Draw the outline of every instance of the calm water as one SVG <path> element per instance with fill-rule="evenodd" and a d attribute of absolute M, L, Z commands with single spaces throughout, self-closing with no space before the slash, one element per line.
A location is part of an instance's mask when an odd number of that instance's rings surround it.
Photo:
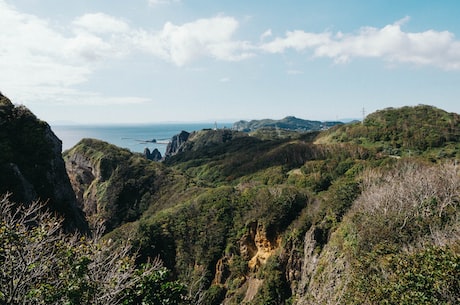
<path fill-rule="evenodd" d="M 156 147 L 163 155 L 167 144 L 172 137 L 184 130 L 188 132 L 196 131 L 206 128 L 214 128 L 215 123 L 202 123 L 174 124 L 170 124 L 129 125 L 52 125 L 51 127 L 54 132 L 63 143 L 63 151 L 71 148 L 83 138 L 93 138 L 102 140 L 121 147 L 126 148 L 134 152 L 143 152 L 146 147 L 152 151 Z M 218 128 L 227 127 L 231 127 L 232 123 L 217 124 Z M 156 139 L 157 143 L 148 142 Z"/>

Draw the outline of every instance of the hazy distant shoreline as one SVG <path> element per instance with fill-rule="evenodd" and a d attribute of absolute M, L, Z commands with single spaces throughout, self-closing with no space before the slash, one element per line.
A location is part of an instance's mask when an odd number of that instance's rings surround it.
<path fill-rule="evenodd" d="M 156 148 L 163 154 L 166 148 L 167 141 L 183 130 L 190 132 L 207 128 L 211 128 L 215 127 L 215 123 L 167 123 L 163 124 L 116 124 L 94 125 L 59 124 L 51 125 L 52 130 L 62 142 L 62 147 L 63 151 L 69 149 L 79 142 L 83 138 L 93 138 L 102 140 L 121 147 L 126 148 L 134 152 L 143 152 L 146 147 L 152 150 Z M 233 123 L 217 123 L 217 128 L 231 127 Z M 160 143 L 153 143 L 152 139 L 159 140 Z"/>

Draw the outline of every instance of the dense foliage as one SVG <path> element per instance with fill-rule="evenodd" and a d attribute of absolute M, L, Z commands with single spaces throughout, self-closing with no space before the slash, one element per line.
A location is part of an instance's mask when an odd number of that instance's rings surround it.
<path fill-rule="evenodd" d="M 208 130 L 192 133 L 177 153 L 161 163 L 150 162 L 139 155 L 98 140 L 84 139 L 65 154 L 66 165 L 76 194 L 92 223 L 102 220 L 109 226 L 103 238 L 67 235 L 56 229 L 56 234 L 44 234 L 38 222 L 28 223 L 27 229 L 11 234 L 3 229 L 1 237 L 11 252 L 16 239 L 25 250 L 36 241 L 45 241 L 41 249 L 52 249 L 62 263 L 50 263 L 59 274 L 53 278 L 61 294 L 52 285 L 36 284 L 28 286 L 27 302 L 71 302 L 95 303 L 94 297 L 117 286 L 96 279 L 92 274 L 101 272 L 108 281 L 111 277 L 99 270 L 102 260 L 122 251 L 119 266 L 111 273 L 116 279 L 120 268 L 127 274 L 124 288 L 112 295 L 119 304 L 295 304 L 459 304 L 460 252 L 460 175 L 457 163 L 459 155 L 459 116 L 428 106 L 383 110 L 369 115 L 363 122 L 333 127 L 328 130 L 306 133 L 274 129 L 259 129 L 249 134 L 232 130 Z M 50 272 L 45 262 L 22 267 L 30 279 L 44 279 L 34 276 L 37 270 Z M 162 266 L 150 263 L 156 256 L 163 262 Z M 7 290 L 1 289 L 3 301 L 9 297 Z M 26 266 L 14 261 L 9 266 Z M 53 238 L 61 235 L 59 244 Z"/>
<path fill-rule="evenodd" d="M 382 304 L 457 304 L 460 300 L 459 282 L 460 268 L 459 238 L 460 230 L 460 181 L 459 170 L 455 164 L 447 164 L 436 166 L 412 162 L 399 162 L 398 167 L 383 173 L 374 171 L 366 176 L 365 191 L 355 203 L 347 221 L 351 221 L 350 231 L 355 241 L 353 245 L 355 268 L 355 277 L 352 284 L 354 289 L 349 290 L 351 304 L 359 300 L 363 303 L 368 302 Z"/>
<path fill-rule="evenodd" d="M 292 116 L 289 116 L 279 120 L 266 119 L 246 121 L 242 120 L 234 123 L 233 128 L 240 131 L 245 131 L 247 132 L 257 130 L 263 128 L 271 128 L 281 130 L 306 131 L 316 131 L 328 128 L 337 125 L 343 124 L 342 122 L 332 121 L 323 121 L 325 122 L 317 121 L 305 120 L 297 118 Z"/>
<path fill-rule="evenodd" d="M 62 231 L 62 221 L 46 211 L 43 203 L 34 202 L 27 206 L 11 202 L 8 195 L 0 199 L 0 278 L 0 304 L 141 304 L 180 304 L 184 299 L 184 287 L 176 282 L 169 282 L 168 273 L 157 260 L 151 264 L 146 264 L 137 270 L 134 256 L 130 253 L 131 246 L 126 243 L 120 245 L 101 237 L 100 232 L 94 232 L 92 237 L 78 234 L 67 234 Z"/>
<path fill-rule="evenodd" d="M 344 142 L 352 142 L 373 148 L 377 152 L 397 156 L 426 154 L 432 158 L 458 157 L 458 152 L 460 137 L 460 115 L 453 113 L 448 113 L 442 110 L 430 106 L 421 105 L 414 107 L 404 107 L 397 109 L 389 108 L 368 115 L 362 123 L 356 123 L 335 128 L 328 132 L 327 137 L 333 141 Z"/>

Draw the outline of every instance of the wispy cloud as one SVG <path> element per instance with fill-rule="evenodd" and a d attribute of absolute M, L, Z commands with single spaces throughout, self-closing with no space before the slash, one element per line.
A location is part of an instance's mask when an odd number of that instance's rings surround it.
<path fill-rule="evenodd" d="M 150 6 L 155 6 L 169 4 L 178 3 L 182 1 L 178 0 L 148 0 L 149 7 Z"/>
<path fill-rule="evenodd" d="M 273 30 L 269 29 L 267 30 L 263 33 L 262 34 L 260 37 L 261 42 L 262 41 L 272 36 L 272 31 Z"/>
<path fill-rule="evenodd" d="M 102 13 L 89 13 L 75 19 L 72 24 L 77 27 L 88 31 L 92 33 L 102 34 L 109 33 L 124 33 L 128 32 L 130 28 L 128 24 L 124 20 Z"/>
<path fill-rule="evenodd" d="M 299 75 L 304 74 L 304 72 L 300 70 L 287 70 L 286 73 L 290 75 Z"/>

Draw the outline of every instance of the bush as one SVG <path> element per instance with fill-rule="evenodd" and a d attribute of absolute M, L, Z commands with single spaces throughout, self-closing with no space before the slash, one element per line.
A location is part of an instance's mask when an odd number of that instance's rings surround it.
<path fill-rule="evenodd" d="M 9 194 L 0 198 L 0 260 L 2 267 L 0 271 L 0 304 L 132 304 L 126 296 L 134 294 L 149 301 L 144 304 L 167 304 L 154 302 L 149 296 L 158 294 L 178 297 L 182 295 L 181 286 L 174 282 L 169 282 L 163 275 L 165 270 L 157 259 L 151 264 L 145 266 L 139 271 L 135 264 L 135 255 L 131 255 L 131 248 L 128 243 L 116 244 L 110 240 L 106 240 L 101 237 L 102 227 L 90 237 L 77 234 L 66 234 L 62 229 L 62 221 L 44 209 L 44 204 L 35 201 L 28 206 L 15 204 L 9 200 Z M 147 282 L 151 288 L 147 291 L 142 285 Z M 159 284 L 155 286 L 150 285 L 152 281 Z"/>

